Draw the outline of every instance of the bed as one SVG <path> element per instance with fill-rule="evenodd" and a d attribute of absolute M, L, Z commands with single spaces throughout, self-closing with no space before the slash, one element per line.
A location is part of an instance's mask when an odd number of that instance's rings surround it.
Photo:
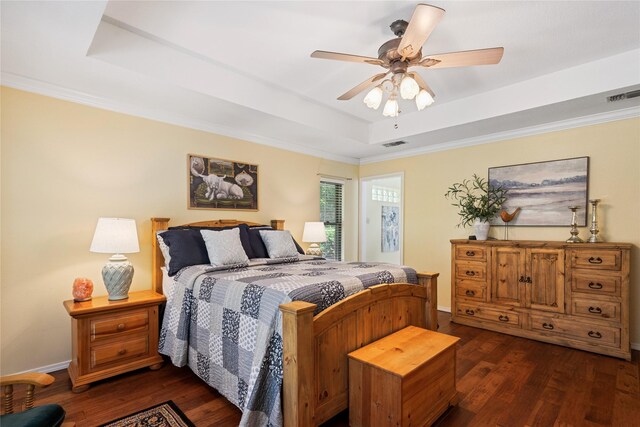
<path fill-rule="evenodd" d="M 417 284 L 401 283 L 386 283 L 369 286 L 325 308 L 321 300 L 316 300 L 319 304 L 285 298 L 274 310 L 279 310 L 274 328 L 280 340 L 267 342 L 263 363 L 252 362 L 250 385 L 244 384 L 245 394 L 239 401 L 232 396 L 229 400 L 242 409 L 250 397 L 255 378 L 262 375 L 274 377 L 266 388 L 278 386 L 278 390 L 269 395 L 278 397 L 275 403 L 278 414 L 263 418 L 260 413 L 244 408 L 242 425 L 258 425 L 312 426 L 321 424 L 348 407 L 348 388 L 347 353 L 409 325 L 436 330 L 437 273 L 416 273 L 412 279 Z M 219 388 L 207 379 L 217 367 L 214 360 L 206 360 L 195 350 L 201 343 L 188 343 L 186 350 L 174 351 L 176 347 L 184 347 L 186 341 L 203 341 L 206 334 L 193 318 L 212 310 L 200 301 L 198 307 L 185 309 L 185 299 L 171 295 L 168 300 L 161 342 L 164 354 L 170 353 L 173 363 L 181 366 L 187 363 L 193 371 L 214 387 Z M 306 259 L 297 263 L 273 265 L 269 260 L 259 260 L 246 268 L 208 271 L 205 267 L 188 267 L 181 272 L 182 280 L 186 282 L 184 293 L 189 301 L 194 300 L 193 293 L 211 295 L 211 283 L 217 284 L 216 293 L 229 288 L 223 299 L 233 299 L 233 285 L 248 287 L 243 281 L 245 276 L 271 274 L 264 282 L 273 284 L 272 278 L 280 276 L 288 278 L 293 269 L 305 269 L 305 276 L 313 276 L 316 270 L 334 270 L 334 265 L 325 261 Z M 157 233 L 169 228 L 169 218 L 152 218 L 152 281 L 154 290 L 163 294 L 163 276 L 167 281 L 164 259 L 156 238 Z M 214 220 L 179 225 L 183 227 L 234 227 L 244 224 L 252 228 L 261 224 L 234 220 Z M 377 267 L 366 263 L 347 263 L 347 269 L 368 269 Z M 272 220 L 271 227 L 275 230 L 284 230 L 284 220 Z M 228 372 L 224 372 L 222 383 L 235 380 Z M 401 268 L 398 278 L 405 270 L 407 279 L 411 274 L 406 268 Z M 279 352 L 276 358 L 269 357 L 273 352 Z M 176 316 L 176 310 L 182 310 L 182 315 Z M 171 331 L 172 325 L 181 331 Z M 192 317 L 185 320 L 184 312 Z M 389 271 L 393 271 L 392 266 L 385 266 Z M 175 339 L 180 333 L 183 339 Z"/>

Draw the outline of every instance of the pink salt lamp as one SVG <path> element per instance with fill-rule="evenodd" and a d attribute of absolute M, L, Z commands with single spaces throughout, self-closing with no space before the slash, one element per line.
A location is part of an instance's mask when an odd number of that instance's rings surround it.
<path fill-rule="evenodd" d="M 74 301 L 78 302 L 83 301 L 87 301 L 92 299 L 93 283 L 91 279 L 79 277 L 74 280 L 72 293 L 74 298 Z"/>

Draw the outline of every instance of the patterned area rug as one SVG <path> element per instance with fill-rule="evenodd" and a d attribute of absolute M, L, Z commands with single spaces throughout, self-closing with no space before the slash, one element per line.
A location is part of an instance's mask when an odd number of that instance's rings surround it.
<path fill-rule="evenodd" d="M 173 401 L 168 401 L 146 409 L 99 426 L 100 427 L 196 427 L 178 407 Z"/>

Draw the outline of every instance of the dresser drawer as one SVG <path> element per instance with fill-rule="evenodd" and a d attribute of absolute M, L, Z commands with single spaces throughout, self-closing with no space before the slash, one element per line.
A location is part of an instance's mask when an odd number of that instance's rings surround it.
<path fill-rule="evenodd" d="M 540 332 L 552 332 L 555 334 L 560 334 L 568 338 L 575 339 L 588 343 L 613 347 L 620 347 L 620 328 L 615 328 L 596 324 L 582 323 L 572 319 L 565 319 L 531 314 L 531 329 Z"/>
<path fill-rule="evenodd" d="M 455 264 L 455 277 L 458 279 L 464 279 L 478 281 L 486 281 L 486 264 L 465 262 L 459 262 Z"/>
<path fill-rule="evenodd" d="M 603 274 L 593 273 L 586 271 L 574 271 L 572 275 L 572 291 L 586 292 L 596 295 L 620 296 L 621 277 L 614 274 Z"/>
<path fill-rule="evenodd" d="M 482 261 L 486 261 L 486 250 L 484 247 L 475 245 L 457 245 L 455 248 L 455 256 L 457 260 Z"/>
<path fill-rule="evenodd" d="M 480 301 L 486 301 L 486 286 L 477 282 L 470 280 L 462 279 L 456 280 L 455 290 L 456 288 L 456 297 L 461 298 L 470 299 Z"/>
<path fill-rule="evenodd" d="M 604 319 L 616 321 L 620 321 L 621 317 L 620 311 L 622 306 L 619 302 L 605 301 L 600 301 L 596 298 L 588 299 L 573 298 L 571 309 L 572 314 L 583 316 L 595 319 Z"/>
<path fill-rule="evenodd" d="M 620 250 L 610 249 L 596 249 L 592 250 L 571 250 L 571 265 L 575 268 L 585 268 L 603 270 L 614 270 L 618 271 L 621 269 L 622 259 L 622 253 Z"/>
<path fill-rule="evenodd" d="M 104 316 L 91 319 L 90 324 L 91 342 L 96 341 L 114 336 L 118 334 L 147 331 L 149 323 L 149 313 L 147 309 L 139 309 L 141 310 L 129 311 L 125 314 Z"/>
<path fill-rule="evenodd" d="M 456 303 L 456 311 L 457 315 L 472 318 L 476 318 L 480 320 L 485 320 L 497 323 L 519 326 L 520 324 L 519 314 L 512 311 L 482 307 L 472 304 Z"/>
<path fill-rule="evenodd" d="M 93 346 L 90 351 L 91 356 L 90 363 L 90 369 L 101 369 L 110 364 L 117 364 L 129 359 L 134 359 L 140 357 L 145 356 L 149 353 L 148 338 L 145 334 L 145 336 L 135 336 L 128 339 L 123 339 L 119 341 L 106 344 Z"/>

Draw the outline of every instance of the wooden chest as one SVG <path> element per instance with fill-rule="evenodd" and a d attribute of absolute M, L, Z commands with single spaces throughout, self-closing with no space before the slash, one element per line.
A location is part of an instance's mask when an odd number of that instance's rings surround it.
<path fill-rule="evenodd" d="M 351 426 L 419 426 L 430 425 L 451 405 L 456 404 L 455 369 L 455 345 L 459 338 L 410 326 L 357 350 L 349 354 L 349 422 Z"/>

